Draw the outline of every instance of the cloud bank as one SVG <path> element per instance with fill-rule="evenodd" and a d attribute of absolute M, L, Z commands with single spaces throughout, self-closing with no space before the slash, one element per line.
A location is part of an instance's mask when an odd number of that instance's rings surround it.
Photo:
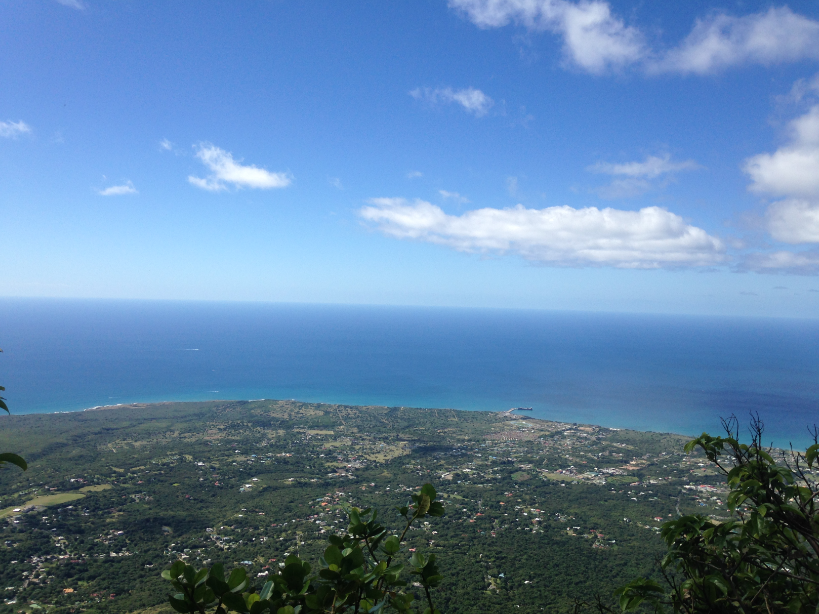
<path fill-rule="evenodd" d="M 761 153 L 745 160 L 743 170 L 751 179 L 748 189 L 753 192 L 778 199 L 768 205 L 765 215 L 765 224 L 772 239 L 793 245 L 819 245 L 819 104 L 812 104 L 804 114 L 792 120 L 787 126 L 785 143 L 772 153 Z M 819 274 L 819 250 L 813 248 L 800 251 L 780 251 L 748 255 L 740 265 L 740 269 L 766 273 L 776 272 L 813 275 Z M 814 97 L 819 91 L 819 74 L 810 80 L 799 80 L 785 101 L 797 103 Z"/>
<path fill-rule="evenodd" d="M 771 8 L 767 11 L 738 17 L 721 12 L 696 21 L 690 33 L 679 45 L 665 50 L 651 49 L 641 29 L 626 24 L 622 18 L 614 14 L 609 3 L 602 0 L 583 0 L 576 2 L 565 0 L 448 0 L 448 5 L 480 28 L 498 28 L 512 23 L 533 31 L 548 31 L 562 38 L 565 62 L 594 75 L 634 65 L 649 73 L 707 74 L 735 66 L 750 64 L 770 65 L 806 59 L 819 59 L 819 22 L 794 13 L 787 7 Z"/>
<path fill-rule="evenodd" d="M 819 275 L 819 251 L 813 250 L 802 252 L 795 252 L 782 250 L 777 252 L 751 254 L 747 256 L 738 268 L 745 271 L 753 271 L 759 273 L 802 275 Z"/>
<path fill-rule="evenodd" d="M 7 121 L 9 122 L 0 121 L 0 137 L 7 138 L 15 138 L 23 134 L 30 133 L 32 128 L 22 121 L 13 122 L 15 121 Z"/>
<path fill-rule="evenodd" d="M 485 208 L 470 211 L 460 215 L 449 215 L 439 207 L 421 200 L 409 201 L 399 198 L 376 198 L 358 212 L 361 218 L 388 236 L 421 241 L 447 246 L 462 252 L 481 253 L 515 253 L 529 260 L 560 266 L 610 266 L 620 268 L 670 268 L 711 266 L 725 261 L 724 246 L 720 240 L 707 234 L 704 230 L 687 224 L 682 218 L 659 207 L 650 207 L 635 211 L 589 208 L 576 209 L 568 206 L 551 207 L 539 210 L 525 208 L 521 205 L 504 209 Z"/>
<path fill-rule="evenodd" d="M 468 112 L 478 117 L 486 115 L 490 108 L 494 105 L 494 101 L 480 90 L 471 87 L 463 89 L 457 90 L 448 87 L 435 89 L 425 88 L 416 88 L 408 93 L 417 100 L 421 100 L 431 105 L 456 103 L 460 105 Z"/>
<path fill-rule="evenodd" d="M 288 173 L 276 173 L 251 165 L 244 165 L 234 160 L 231 154 L 212 144 L 202 143 L 196 147 L 195 156 L 212 172 L 209 176 L 202 178 L 195 176 L 189 176 L 188 181 L 195 186 L 210 191 L 219 191 L 226 190 L 230 186 L 239 188 L 269 189 L 286 187 L 292 183 L 292 176 Z"/>
<path fill-rule="evenodd" d="M 810 108 L 807 113 L 793 120 L 788 127 L 788 142 L 773 153 L 762 153 L 747 159 L 743 168 L 753 181 L 749 187 L 751 191 L 785 198 L 774 203 L 768 208 L 767 217 L 768 229 L 774 239 L 792 244 L 819 243 L 819 103 Z"/>

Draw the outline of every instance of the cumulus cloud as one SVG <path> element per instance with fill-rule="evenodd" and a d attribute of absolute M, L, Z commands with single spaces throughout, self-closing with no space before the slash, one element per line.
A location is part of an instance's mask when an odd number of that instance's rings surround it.
<path fill-rule="evenodd" d="M 529 260 L 563 266 L 611 266 L 621 268 L 648 268 L 710 266 L 724 261 L 724 244 L 717 238 L 709 235 L 702 229 L 689 225 L 679 216 L 657 207 L 650 207 L 635 211 L 589 208 L 576 209 L 568 206 L 551 207 L 539 210 L 525 208 L 521 205 L 504 209 L 485 208 L 469 211 L 461 215 L 449 215 L 439 207 L 421 200 L 409 201 L 399 198 L 376 198 L 358 212 L 360 216 L 384 234 L 401 239 L 419 240 L 447 246 L 459 251 L 478 253 L 515 253 Z"/>
<path fill-rule="evenodd" d="M 804 115 L 792 121 L 789 126 L 790 142 L 773 153 L 758 154 L 745 161 L 744 170 L 751 178 L 753 182 L 750 187 L 751 191 L 781 195 L 819 197 L 819 105 L 815 105 Z"/>
<path fill-rule="evenodd" d="M 131 181 L 126 181 L 125 183 L 108 187 L 103 189 L 98 190 L 98 194 L 104 196 L 117 196 L 133 194 L 137 194 L 138 192 L 133 185 Z"/>
<path fill-rule="evenodd" d="M 460 105 L 468 112 L 478 117 L 486 115 L 489 110 L 493 105 L 494 101 L 480 90 L 471 87 L 458 90 L 449 87 L 433 89 L 429 88 L 417 88 L 409 92 L 413 98 L 424 101 L 432 105 L 441 104 L 448 104 L 455 103 Z"/>
<path fill-rule="evenodd" d="M 819 202 L 812 200 L 785 199 L 774 203 L 767 209 L 766 216 L 769 231 L 773 238 L 786 243 L 795 244 L 815 243 L 819 242 Z"/>
<path fill-rule="evenodd" d="M 601 73 L 610 68 L 614 68 L 634 63 L 644 56 L 646 52 L 643 34 L 636 28 L 624 24 L 623 20 L 613 14 L 608 3 L 600 1 L 588 1 L 575 3 L 564 0 L 449 0 L 449 6 L 460 12 L 480 28 L 495 28 L 514 23 L 533 31 L 549 31 L 562 37 L 565 56 L 569 62 L 591 73 Z"/>
<path fill-rule="evenodd" d="M 196 157 L 212 172 L 209 176 L 202 178 L 195 176 L 189 176 L 188 180 L 192 185 L 210 191 L 221 191 L 227 189 L 229 185 L 239 188 L 269 189 L 287 187 L 292 181 L 292 177 L 289 173 L 271 172 L 253 165 L 243 165 L 235 160 L 231 154 L 212 144 L 202 143 L 196 147 Z"/>
<path fill-rule="evenodd" d="M 32 128 L 22 121 L 13 122 L 15 121 L 7 121 L 9 122 L 0 121 L 0 137 L 9 138 L 15 138 L 23 134 L 30 133 Z"/>
<path fill-rule="evenodd" d="M 159 145 L 162 150 L 169 151 L 173 151 L 174 149 L 174 145 L 169 139 L 165 138 L 164 138 L 160 141 Z"/>
<path fill-rule="evenodd" d="M 562 38 L 565 58 L 568 63 L 593 74 L 598 74 L 632 65 L 638 66 L 650 73 L 664 72 L 706 74 L 733 66 L 748 64 L 772 65 L 785 62 L 819 58 L 819 22 L 797 14 L 786 7 L 772 8 L 765 12 L 741 16 L 718 13 L 696 21 L 690 33 L 678 46 L 666 50 L 650 49 L 642 32 L 637 26 L 626 25 L 622 18 L 614 14 L 609 3 L 603 0 L 582 0 L 575 2 L 568 0 L 448 0 L 448 4 L 480 28 L 497 28 L 513 23 L 532 31 L 548 31 Z"/>
<path fill-rule="evenodd" d="M 673 161 L 668 153 L 662 156 L 647 156 L 645 160 L 620 163 L 599 162 L 586 168 L 590 172 L 610 175 L 616 177 L 609 184 L 596 190 L 599 196 L 612 199 L 638 196 L 647 192 L 657 186 L 652 180 L 684 171 L 699 169 L 699 165 L 694 160 Z"/>
<path fill-rule="evenodd" d="M 788 127 L 789 141 L 774 152 L 759 154 L 746 160 L 743 168 L 753 181 L 748 188 L 752 191 L 785 198 L 770 205 L 766 214 L 768 230 L 775 239 L 792 244 L 819 243 L 819 105 L 814 105 L 803 115 L 791 121 Z"/>
<path fill-rule="evenodd" d="M 819 104 L 815 104 L 787 125 L 785 143 L 774 152 L 758 154 L 745 160 L 743 169 L 751 179 L 749 191 L 780 198 L 768 205 L 765 215 L 767 230 L 775 240 L 794 245 L 819 244 Z M 767 273 L 783 273 L 809 275 L 819 274 L 819 249 L 804 250 L 785 250 L 749 254 L 740 265 L 739 269 Z M 819 81 L 816 77 L 810 80 L 801 80 L 796 83 L 789 97 L 792 102 L 800 102 L 815 95 Z"/>
<path fill-rule="evenodd" d="M 690 34 L 678 47 L 669 51 L 664 58 L 651 66 L 651 71 L 707 74 L 735 65 L 748 64 L 770 65 L 806 59 L 819 59 L 819 22 L 804 17 L 793 12 L 787 7 L 772 8 L 765 12 L 738 17 L 725 14 L 717 14 L 705 19 L 697 20 Z"/>

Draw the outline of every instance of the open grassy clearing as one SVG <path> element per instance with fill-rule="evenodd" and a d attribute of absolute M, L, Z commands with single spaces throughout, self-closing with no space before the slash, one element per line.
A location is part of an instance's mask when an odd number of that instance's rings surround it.
<path fill-rule="evenodd" d="M 0 513 L 0 518 L 6 517 L 12 514 L 17 510 L 24 510 L 31 507 L 42 506 L 46 507 L 60 504 L 84 498 L 86 496 L 81 493 L 55 493 L 57 494 L 45 495 L 36 497 L 19 506 L 14 506 L 3 509 Z"/>

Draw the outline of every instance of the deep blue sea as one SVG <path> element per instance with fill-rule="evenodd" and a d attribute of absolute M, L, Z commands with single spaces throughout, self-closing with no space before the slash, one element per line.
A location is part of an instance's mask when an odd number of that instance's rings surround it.
<path fill-rule="evenodd" d="M 720 431 L 720 417 L 735 414 L 747 425 L 749 412 L 758 412 L 766 425 L 767 439 L 778 445 L 808 445 L 807 426 L 819 422 L 819 321 L 497 310 L 230 303 L 2 299 L 0 303 L 0 382 L 13 413 L 73 411 L 101 405 L 171 400 L 246 399 L 273 398 L 336 403 L 494 410 L 531 405 L 533 417 L 686 434 Z"/>

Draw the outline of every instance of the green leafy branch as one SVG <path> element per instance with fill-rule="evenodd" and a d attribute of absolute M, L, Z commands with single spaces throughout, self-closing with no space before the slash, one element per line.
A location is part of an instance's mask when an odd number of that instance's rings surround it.
<path fill-rule="evenodd" d="M 740 443 L 736 417 L 723 422 L 727 436 L 715 437 L 704 433 L 684 446 L 688 454 L 698 447 L 725 477 L 729 490 L 727 505 L 732 518 L 722 523 L 702 515 L 688 515 L 665 523 L 660 533 L 669 550 L 660 564 L 666 587 L 653 580 L 640 578 L 617 591 L 621 610 L 632 611 L 647 605 L 659 613 L 669 609 L 690 614 L 712 612 L 819 612 L 819 486 L 813 474 L 814 467 L 819 468 L 819 441 L 814 427 L 814 443 L 802 453 L 791 450 L 774 459 L 774 451 L 762 443 L 764 426 L 757 416 L 752 416 L 751 443 Z"/>
<path fill-rule="evenodd" d="M 221 565 L 198 570 L 179 560 L 161 574 L 178 591 L 169 597 L 169 603 L 179 614 L 224 614 L 229 611 L 245 614 L 262 614 L 268 612 L 278 614 L 322 613 L 345 614 L 374 613 L 388 607 L 399 613 L 440 614 L 432 600 L 432 590 L 440 586 L 442 577 L 434 554 L 413 553 L 409 560 L 408 572 L 424 590 L 425 604 L 414 610 L 415 596 L 407 590 L 407 581 L 401 577 L 406 566 L 393 562 L 401 552 L 407 533 L 414 522 L 424 518 L 443 516 L 444 508 L 432 486 L 426 483 L 418 493 L 412 495 L 412 503 L 396 509 L 406 523 L 400 536 L 390 532 L 378 522 L 378 511 L 370 508 L 344 507 L 349 522 L 345 534 L 328 536 L 329 544 L 319 562 L 318 575 L 310 576 L 311 566 L 294 555 L 289 556 L 258 592 L 250 586 L 245 569 L 235 568 L 227 579 Z"/>
<path fill-rule="evenodd" d="M 27 464 L 25 460 L 18 455 L 11 453 L 0 453 L 0 466 L 6 463 L 9 463 L 17 466 L 23 470 L 27 470 Z M 5 410 L 10 416 L 10 411 L 6 403 L 6 399 L 4 397 L 0 397 L 0 409 Z M 0 386 L 0 392 L 4 392 L 6 387 Z M 3 349 L 0 349 L 0 353 L 2 353 Z"/>

